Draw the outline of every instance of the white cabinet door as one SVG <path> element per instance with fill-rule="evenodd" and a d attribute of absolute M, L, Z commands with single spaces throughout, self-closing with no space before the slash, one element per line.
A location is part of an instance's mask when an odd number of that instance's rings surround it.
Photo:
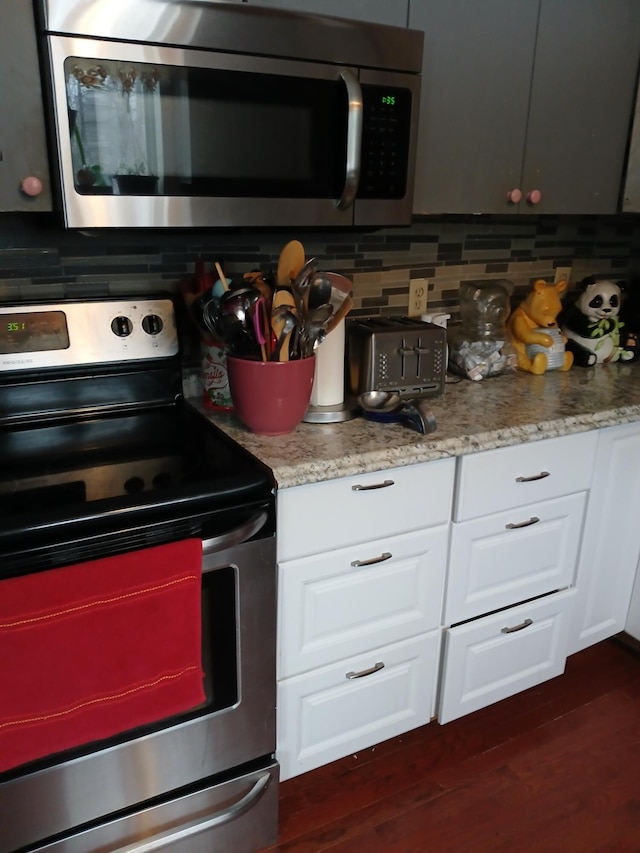
<path fill-rule="evenodd" d="M 278 593 L 278 680 L 357 654 L 437 628 L 440 622 L 447 553 L 448 530 L 446 526 L 365 544 L 279 565 Z"/>
<path fill-rule="evenodd" d="M 590 494 L 576 581 L 578 595 L 569 649 L 572 654 L 624 629 L 640 551 L 640 423 L 630 423 L 600 430 L 594 477 Z"/>
<path fill-rule="evenodd" d="M 461 622 L 573 584 L 587 494 L 583 492 L 453 525 L 448 575 L 444 625 Z"/>
<path fill-rule="evenodd" d="M 281 767 L 281 780 L 287 779 L 429 722 L 432 717 L 441 632 L 434 632 L 378 649 L 284 681 L 278 684 L 277 745 L 276 755 Z"/>
<path fill-rule="evenodd" d="M 409 0 L 364 0 L 248 0 L 249 4 L 338 17 L 355 20 L 359 20 L 403 27 L 407 26 Z"/>
<path fill-rule="evenodd" d="M 576 593 L 573 589 L 556 593 L 447 630 L 444 637 L 443 678 L 438 716 L 439 722 L 445 723 L 531 687 L 564 672 L 570 625 L 571 605 Z"/>

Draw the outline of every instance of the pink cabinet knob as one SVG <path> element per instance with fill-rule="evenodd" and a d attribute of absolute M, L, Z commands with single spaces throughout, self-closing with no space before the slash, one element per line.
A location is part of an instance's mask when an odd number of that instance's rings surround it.
<path fill-rule="evenodd" d="M 534 189 L 527 194 L 527 202 L 533 205 L 537 204 L 541 201 L 542 197 L 542 193 L 538 189 Z"/>
<path fill-rule="evenodd" d="M 21 189 L 24 194 L 30 197 L 37 197 L 42 193 L 43 187 L 42 181 L 38 178 L 34 176 L 27 176 L 22 179 L 21 185 Z"/>
<path fill-rule="evenodd" d="M 516 204 L 520 202 L 522 197 L 522 191 L 518 188 L 514 188 L 507 193 L 507 200 L 509 203 Z"/>

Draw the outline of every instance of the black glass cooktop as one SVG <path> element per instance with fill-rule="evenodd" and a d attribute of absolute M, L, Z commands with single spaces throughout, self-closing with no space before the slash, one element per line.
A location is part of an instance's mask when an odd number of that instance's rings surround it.
<path fill-rule="evenodd" d="M 220 542 L 220 548 L 266 512 L 271 524 L 261 534 L 272 535 L 275 489 L 271 472 L 184 402 L 178 316 L 173 298 L 165 294 L 146 295 L 0 306 L 0 318 L 4 323 L 4 361 L 0 360 L 0 578 L 192 537 Z"/>
<path fill-rule="evenodd" d="M 21 547 L 21 543 L 54 547 L 58 541 L 82 541 L 88 537 L 115 534 L 123 540 L 123 550 L 132 545 L 132 537 L 144 532 L 144 542 L 190 535 L 211 536 L 216 517 L 271 500 L 274 482 L 268 470 L 183 401 L 173 405 L 132 412 L 3 428 L 0 432 L 0 553 Z M 223 527 L 230 524 L 226 516 Z"/>

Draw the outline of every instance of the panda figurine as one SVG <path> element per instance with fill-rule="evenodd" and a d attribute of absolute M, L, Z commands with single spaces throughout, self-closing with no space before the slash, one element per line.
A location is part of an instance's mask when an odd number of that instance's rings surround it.
<path fill-rule="evenodd" d="M 619 319 L 624 283 L 607 280 L 598 280 L 590 276 L 582 280 L 577 286 L 577 297 L 574 303 L 563 308 L 559 317 L 559 324 L 563 333 L 567 338 L 566 349 L 574 354 L 574 364 L 585 367 L 601 363 L 632 360 L 635 356 L 633 350 L 626 347 L 626 340 L 623 336 L 624 323 Z"/>

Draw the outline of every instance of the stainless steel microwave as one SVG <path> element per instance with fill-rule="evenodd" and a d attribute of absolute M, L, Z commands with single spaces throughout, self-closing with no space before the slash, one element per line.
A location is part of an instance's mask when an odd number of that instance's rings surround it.
<path fill-rule="evenodd" d="M 61 205 L 68 228 L 135 227 L 308 226 L 383 226 L 409 223 L 411 216 L 424 34 L 406 29 L 214 0 L 38 0 L 52 122 L 52 129 Z"/>

